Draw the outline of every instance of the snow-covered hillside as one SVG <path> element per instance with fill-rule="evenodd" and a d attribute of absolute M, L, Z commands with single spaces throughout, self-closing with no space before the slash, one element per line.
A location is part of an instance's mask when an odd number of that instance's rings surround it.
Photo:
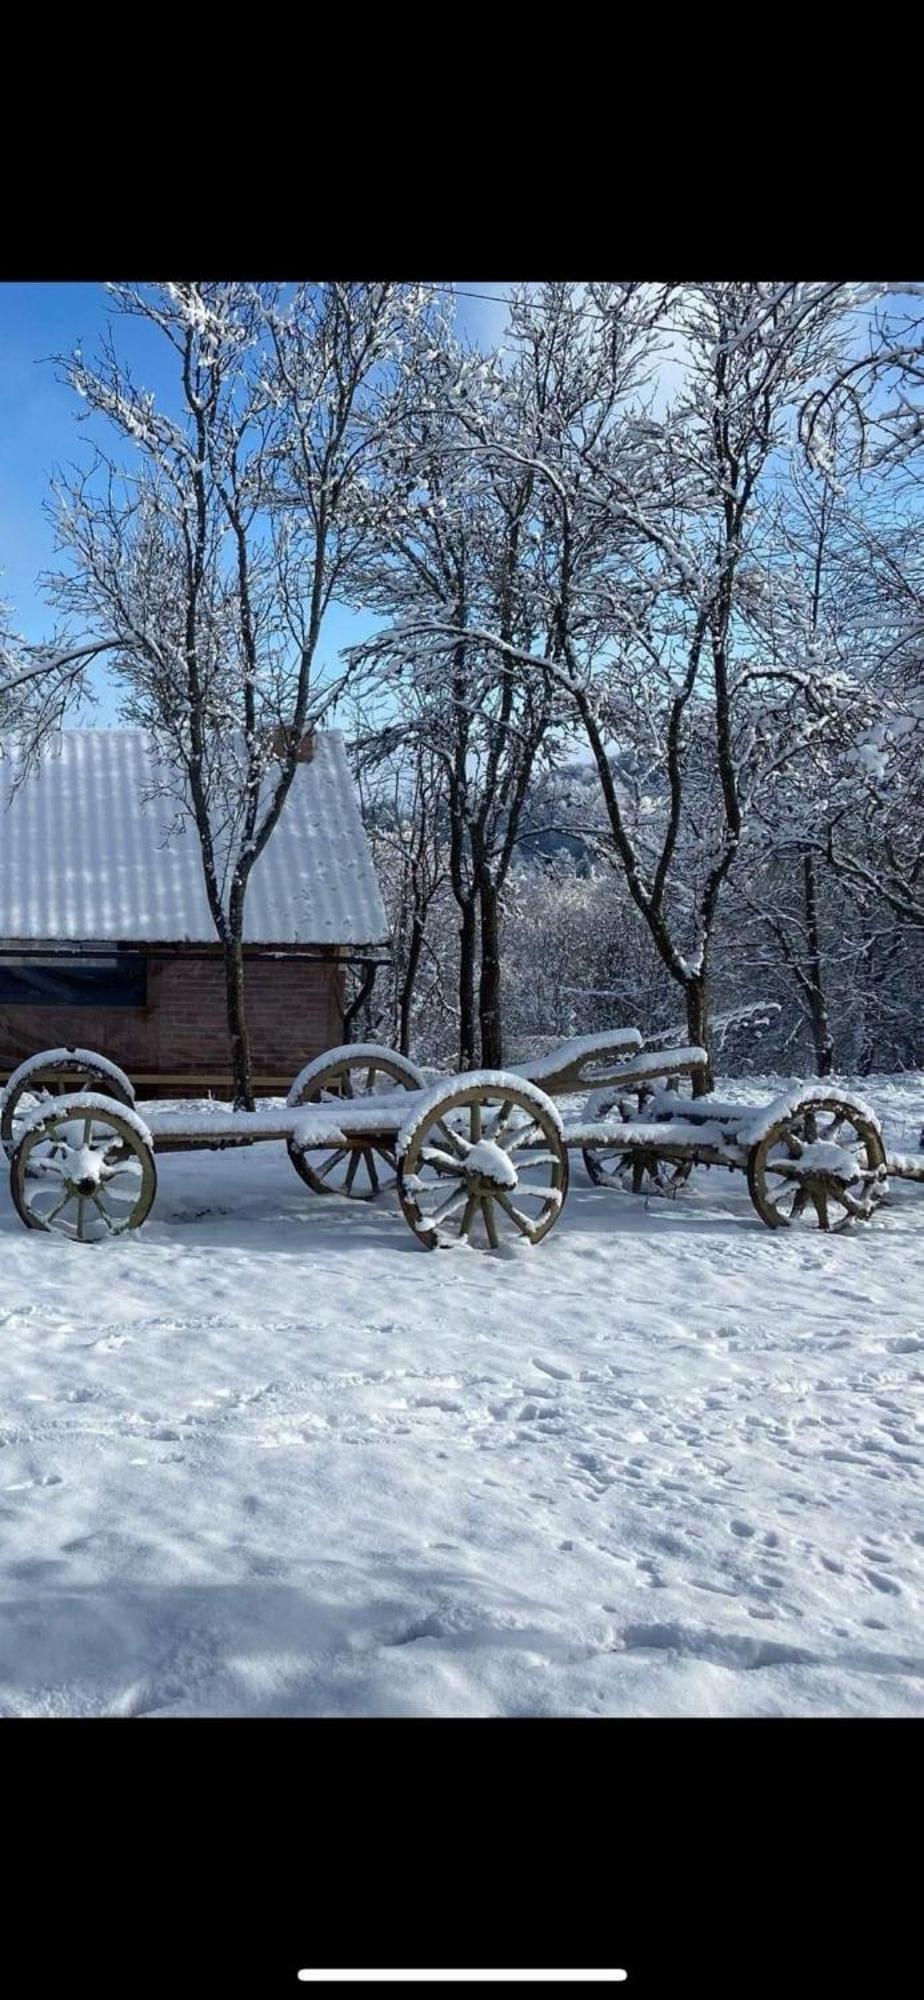
<path fill-rule="evenodd" d="M 902 1714 L 923 1712 L 924 1189 L 899 1185 L 873 1222 L 839 1235 L 767 1232 L 754 1216 L 742 1176 L 700 1173 L 674 1202 L 644 1202 L 590 1187 L 577 1158 L 563 1219 L 540 1248 L 425 1254 L 389 1203 L 373 1209 L 310 1196 L 277 1145 L 235 1154 L 162 1158 L 154 1217 L 134 1239 L 88 1248 L 25 1232 L 0 1192 L 2 1387 L 0 1391 L 0 1706 L 21 1715 L 414 1714 Z M 884 1119 L 890 1151 L 916 1151 L 924 1109 L 924 1077 L 861 1082 Z M 774 1094 L 787 1080 L 748 1081 L 744 1097 Z"/>

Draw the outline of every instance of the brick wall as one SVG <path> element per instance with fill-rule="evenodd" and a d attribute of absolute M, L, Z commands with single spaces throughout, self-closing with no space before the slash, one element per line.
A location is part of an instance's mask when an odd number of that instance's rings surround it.
<path fill-rule="evenodd" d="M 43 1047 L 76 1046 L 97 1050 L 132 1074 L 227 1073 L 229 1057 L 223 965 L 219 956 L 203 959 L 180 956 L 148 962 L 146 1008 L 0 1006 L 0 1076 Z M 283 959 L 249 961 L 246 970 L 246 998 L 254 1072 L 292 1079 L 305 1062 L 342 1040 L 343 971 L 333 963 Z"/>

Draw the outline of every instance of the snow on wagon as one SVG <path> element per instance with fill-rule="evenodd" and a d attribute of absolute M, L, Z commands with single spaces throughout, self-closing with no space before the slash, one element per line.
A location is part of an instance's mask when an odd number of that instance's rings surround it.
<path fill-rule="evenodd" d="M 138 1112 L 129 1075 L 91 1051 L 58 1049 L 33 1057 L 12 1076 L 0 1102 L 0 1136 L 9 1157 L 13 1200 L 24 1224 L 88 1242 L 141 1225 L 156 1198 L 156 1153 L 282 1141 L 300 1178 L 315 1194 L 370 1200 L 395 1188 L 405 1219 L 424 1248 L 437 1248 L 468 1239 L 497 1249 L 504 1234 L 535 1245 L 547 1235 L 561 1215 L 568 1189 L 570 1151 L 580 1151 L 596 1186 L 662 1192 L 679 1188 L 694 1164 L 741 1170 L 760 1219 L 772 1229 L 805 1223 L 827 1230 L 870 1218 L 886 1189 L 887 1162 L 879 1122 L 868 1106 L 820 1084 L 805 1085 L 761 1107 L 727 1104 L 715 1093 L 685 1099 L 680 1088 L 707 1067 L 700 1048 L 644 1051 L 638 1030 L 623 1029 L 571 1041 L 518 1071 L 479 1071 L 445 1078 L 429 1088 L 409 1059 L 374 1045 L 348 1045 L 310 1061 L 294 1080 L 284 1107 L 248 1113 L 209 1104 Z M 554 1098 L 590 1091 L 582 1111 L 563 1117 Z"/>

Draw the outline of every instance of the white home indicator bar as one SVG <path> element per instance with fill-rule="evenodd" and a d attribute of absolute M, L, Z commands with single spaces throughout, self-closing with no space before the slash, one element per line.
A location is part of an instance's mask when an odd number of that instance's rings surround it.
<path fill-rule="evenodd" d="M 428 1982 L 493 1982 L 600 1983 L 626 1981 L 626 1969 L 557 1969 L 549 1970 L 527 1969 L 454 1969 L 429 1970 L 417 1969 L 303 1969 L 297 1974 L 300 1981 L 316 1983 L 375 1982 L 379 1983 Z"/>

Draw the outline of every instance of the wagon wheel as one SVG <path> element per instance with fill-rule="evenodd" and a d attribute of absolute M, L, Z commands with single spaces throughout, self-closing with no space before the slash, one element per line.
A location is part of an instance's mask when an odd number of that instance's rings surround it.
<path fill-rule="evenodd" d="M 21 1136 L 14 1153 L 11 1170 L 11 1193 L 20 1217 L 27 1227 L 55 1231 L 77 1241 L 95 1241 L 139 1227 L 149 1212 L 156 1194 L 156 1170 L 152 1150 L 140 1131 L 120 1111 L 114 1100 L 112 1109 L 86 1108 L 78 1092 L 63 1100 Z"/>
<path fill-rule="evenodd" d="M 102 1089 L 105 1095 L 130 1108 L 134 1105 L 134 1091 L 128 1078 L 108 1065 L 95 1062 L 91 1054 L 69 1055 L 65 1061 L 54 1060 L 35 1068 L 25 1064 L 11 1076 L 3 1096 L 0 1112 L 0 1141 L 8 1159 L 12 1161 L 26 1116 L 44 1102 L 51 1104 L 60 1097 L 87 1090 L 96 1091 Z M 86 1079 L 82 1085 L 73 1081 L 79 1075 Z"/>
<path fill-rule="evenodd" d="M 886 1191 L 885 1156 L 881 1136 L 869 1117 L 848 1101 L 821 1094 L 775 1124 L 750 1150 L 747 1167 L 749 1193 L 760 1218 L 771 1228 L 798 1225 L 839 1231 L 856 1219 L 869 1219 Z"/>
<path fill-rule="evenodd" d="M 554 1225 L 564 1202 L 568 1184 L 568 1158 L 555 1105 L 533 1086 L 503 1081 L 449 1086 L 416 1127 L 399 1162 L 398 1191 L 405 1218 L 420 1242 L 429 1250 L 481 1236 L 492 1249 L 500 1247 L 501 1237 L 538 1243 Z"/>
<path fill-rule="evenodd" d="M 308 1066 L 293 1085 L 286 1103 L 291 1108 L 311 1104 L 337 1104 L 347 1100 L 352 1102 L 426 1087 L 422 1073 L 408 1059 L 395 1052 L 386 1052 L 355 1044 L 336 1051 Z M 393 1141 L 372 1141 L 361 1147 L 314 1149 L 309 1154 L 298 1149 L 291 1134 L 286 1141 L 289 1157 L 301 1179 L 317 1194 L 339 1193 L 354 1199 L 369 1200 L 396 1187 L 397 1167 Z"/>
<path fill-rule="evenodd" d="M 630 1151 L 620 1150 L 617 1143 L 582 1148 L 582 1156 L 587 1174 L 594 1185 L 617 1191 L 630 1191 L 635 1194 L 673 1196 L 687 1179 L 692 1169 L 693 1161 L 674 1161 L 660 1158 L 657 1153 L 634 1149 Z M 646 1108 L 654 1095 L 653 1086 L 644 1085 L 631 1095 L 597 1093 L 593 1099 L 592 1116 L 603 1118 L 618 1116 L 627 1124 L 646 1116 Z M 680 1078 L 667 1087 L 679 1097 Z"/>

